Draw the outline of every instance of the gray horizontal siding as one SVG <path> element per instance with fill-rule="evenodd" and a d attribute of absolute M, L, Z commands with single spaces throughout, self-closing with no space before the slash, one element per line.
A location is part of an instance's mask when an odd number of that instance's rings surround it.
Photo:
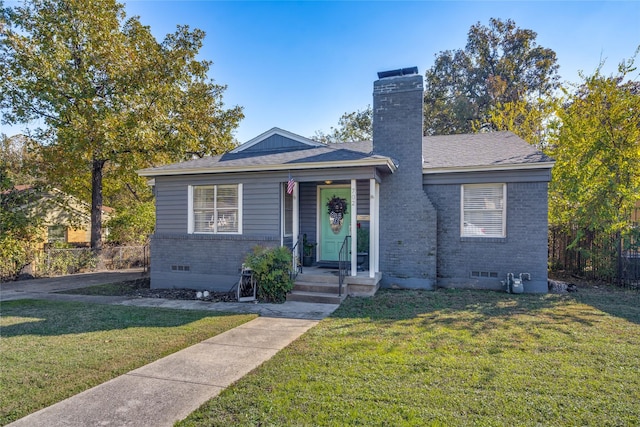
<path fill-rule="evenodd" d="M 316 239 L 317 221 L 316 223 L 317 203 L 317 187 L 315 183 L 301 183 L 299 190 L 300 209 L 299 214 L 300 234 L 306 234 L 309 242 L 315 243 Z"/>
<path fill-rule="evenodd" d="M 187 217 L 188 195 L 187 183 L 177 182 L 174 180 L 156 179 L 155 189 L 156 195 L 156 232 L 178 232 L 187 233 Z"/>
<path fill-rule="evenodd" d="M 175 177 L 160 177 L 156 179 L 156 233 L 186 233 L 188 224 L 188 185 L 234 184 L 243 183 L 243 234 L 252 235 L 279 235 L 280 229 L 280 182 L 273 180 L 267 181 L 260 179 L 244 177 L 240 175 L 219 177 L 214 175 L 197 175 L 187 177 L 183 176 Z"/>
<path fill-rule="evenodd" d="M 499 171 L 465 172 L 442 173 L 432 174 L 427 173 L 423 174 L 423 185 L 452 184 L 485 183 L 502 182 L 506 183 L 529 182 L 549 182 L 551 179 L 551 169 L 530 169 Z"/>
<path fill-rule="evenodd" d="M 370 215 L 370 184 L 368 180 L 357 181 L 357 215 Z"/>
<path fill-rule="evenodd" d="M 229 184 L 243 183 L 243 233 L 254 235 L 274 234 L 279 236 L 281 225 L 281 198 L 282 184 L 288 180 L 288 172 L 270 174 L 266 173 L 242 174 L 177 176 L 157 177 L 155 184 L 157 214 L 156 219 L 156 233 L 187 233 L 188 185 Z M 291 174 L 300 186 L 301 207 L 300 216 L 301 231 L 310 230 L 309 237 L 315 236 L 315 219 L 317 200 L 316 189 L 317 181 L 321 182 L 328 179 L 338 182 L 348 183 L 349 179 L 344 178 L 341 174 L 323 174 L 327 171 L 305 171 L 304 175 Z M 358 175 L 366 175 L 368 179 L 360 179 L 357 184 L 358 200 L 358 215 L 369 215 L 369 178 L 377 178 L 374 168 L 357 168 Z M 312 177 L 316 177 L 316 182 L 306 182 Z"/>
<path fill-rule="evenodd" d="M 252 181 L 244 183 L 243 190 L 243 234 L 248 235 L 280 235 L 281 221 L 280 222 L 281 206 L 281 183 L 273 182 L 258 182 Z"/>

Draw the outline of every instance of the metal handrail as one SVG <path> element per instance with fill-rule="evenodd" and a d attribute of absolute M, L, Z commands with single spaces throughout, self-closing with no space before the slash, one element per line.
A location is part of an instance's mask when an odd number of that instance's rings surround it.
<path fill-rule="evenodd" d="M 297 240 L 291 249 L 292 257 L 292 266 L 290 274 L 290 279 L 295 280 L 298 274 L 303 274 L 302 268 L 302 264 L 299 257 L 296 253 L 296 249 L 299 247 L 302 247 L 302 235 L 299 235 Z"/>
<path fill-rule="evenodd" d="M 340 249 L 339 254 L 338 266 L 339 268 L 339 296 L 343 295 L 342 294 L 342 287 L 344 282 L 344 278 L 346 277 L 350 262 L 349 250 L 350 248 L 350 240 L 351 236 L 347 235 L 344 240 Z"/>

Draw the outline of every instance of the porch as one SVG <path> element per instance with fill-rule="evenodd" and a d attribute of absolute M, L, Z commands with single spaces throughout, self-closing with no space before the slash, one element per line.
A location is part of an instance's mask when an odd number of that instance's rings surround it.
<path fill-rule="evenodd" d="M 302 273 L 298 274 L 295 281 L 293 290 L 287 295 L 287 301 L 294 301 L 339 304 L 348 296 L 362 297 L 373 296 L 379 288 L 382 274 L 378 272 L 371 278 L 369 271 L 356 271 L 356 275 L 346 275 L 341 289 L 340 290 L 339 275 L 339 270 L 336 268 L 330 268 L 315 266 L 311 267 L 303 267 Z"/>
<path fill-rule="evenodd" d="M 366 179 L 318 180 L 306 181 L 301 177 L 290 193 L 283 185 L 282 219 L 282 245 L 292 248 L 294 256 L 300 264 L 304 263 L 306 275 L 310 266 L 317 267 L 313 270 L 315 276 L 330 276 L 331 266 L 337 268 L 339 260 L 349 265 L 347 275 L 354 284 L 357 277 L 370 279 L 373 283 L 379 274 L 379 202 L 380 187 L 379 177 L 372 173 L 376 177 Z M 358 258 L 364 255 L 366 259 L 364 264 Z"/>

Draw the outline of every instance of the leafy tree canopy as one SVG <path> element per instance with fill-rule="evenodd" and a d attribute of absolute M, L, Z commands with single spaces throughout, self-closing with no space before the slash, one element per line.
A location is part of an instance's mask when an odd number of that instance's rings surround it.
<path fill-rule="evenodd" d="M 11 137 L 2 134 L 0 137 L 0 157 L 4 162 L 6 169 L 5 173 L 15 184 L 34 184 L 36 181 L 36 171 L 32 169 L 36 162 L 36 154 L 30 148 L 31 142 L 25 135 L 15 135 Z"/>
<path fill-rule="evenodd" d="M 331 127 L 330 131 L 326 134 L 320 131 L 316 131 L 316 133 L 312 138 L 317 141 L 324 143 L 335 143 L 361 141 L 372 140 L 372 110 L 371 106 L 367 106 L 364 110 L 359 110 L 349 113 L 344 113 L 339 120 L 337 128 Z"/>
<path fill-rule="evenodd" d="M 0 105 L 7 123 L 26 123 L 35 120 L 42 124 L 31 132 L 41 155 L 41 170 L 48 180 L 63 190 L 82 197 L 91 194 L 92 248 L 99 248 L 101 237 L 101 207 L 103 203 L 103 179 L 107 184 L 107 193 L 116 194 L 110 188 L 128 188 L 134 194 L 144 192 L 144 181 L 135 175 L 135 170 L 154 165 L 224 152 L 234 146 L 233 131 L 243 116 L 241 107 L 225 109 L 221 98 L 226 87 L 214 83 L 207 75 L 212 62 L 196 60 L 205 35 L 203 31 L 182 26 L 159 43 L 137 17 L 126 18 L 123 5 L 113 0 L 92 1 L 78 0 L 27 0 L 20 6 L 0 9 L 0 70 L 4 78 L 0 81 Z"/>
<path fill-rule="evenodd" d="M 558 99 L 554 96 L 529 100 L 524 99 L 506 102 L 498 102 L 489 109 L 487 121 L 475 120 L 472 127 L 476 131 L 512 131 L 523 139 L 541 150 L 545 150 L 548 145 L 549 133 L 554 128 L 554 124 L 557 120 L 555 114 L 558 107 Z"/>
<path fill-rule="evenodd" d="M 554 51 L 537 45 L 536 40 L 537 34 L 531 30 L 518 28 L 514 21 L 491 18 L 488 27 L 478 23 L 470 28 L 465 49 L 443 51 L 437 55 L 433 67 L 426 72 L 424 113 L 425 119 L 425 135 L 468 133 L 480 124 L 490 123 L 490 115 L 492 108 L 511 103 L 519 109 L 518 103 L 531 102 L 549 95 L 558 87 L 558 81 L 556 56 Z"/>
<path fill-rule="evenodd" d="M 552 224 L 592 231 L 623 232 L 631 227 L 631 213 L 636 201 L 640 200 L 640 84 L 634 62 L 635 58 L 620 64 L 618 74 L 606 77 L 601 72 L 602 64 L 592 76 L 581 75 L 582 83 L 574 87 L 574 92 L 565 91 L 563 107 L 558 112 L 560 126 L 554 134 L 550 153 L 556 160 L 550 190 L 550 220 Z"/>

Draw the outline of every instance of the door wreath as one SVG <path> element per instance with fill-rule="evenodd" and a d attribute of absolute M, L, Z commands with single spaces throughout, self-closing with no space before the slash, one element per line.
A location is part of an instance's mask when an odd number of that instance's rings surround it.
<path fill-rule="evenodd" d="M 334 234 L 339 234 L 341 230 L 344 219 L 344 217 L 347 213 L 347 207 L 348 205 L 346 199 L 341 198 L 333 195 L 326 204 L 328 210 L 330 227 Z"/>

